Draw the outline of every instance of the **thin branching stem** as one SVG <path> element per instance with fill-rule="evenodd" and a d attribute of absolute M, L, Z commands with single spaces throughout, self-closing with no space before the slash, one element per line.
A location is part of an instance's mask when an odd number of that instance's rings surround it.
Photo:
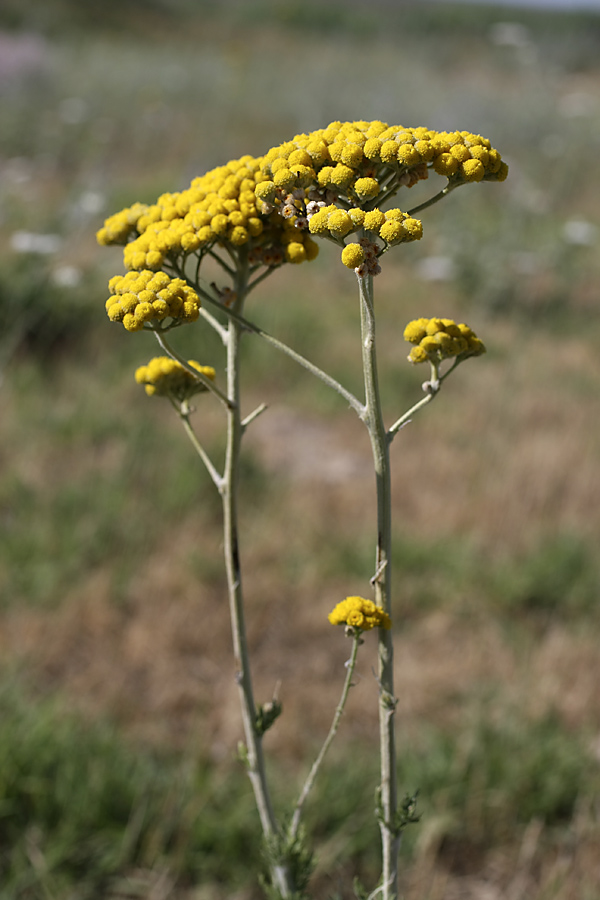
<path fill-rule="evenodd" d="M 359 647 L 362 642 L 359 630 L 354 633 L 351 655 L 346 664 L 347 671 L 340 700 L 336 708 L 330 729 L 303 786 L 294 810 L 289 829 L 289 836 L 291 840 L 296 838 L 300 825 L 303 806 L 314 784 L 316 777 L 331 744 L 336 735 L 351 687 Z"/>
<path fill-rule="evenodd" d="M 223 478 L 214 465 L 208 454 L 197 437 L 190 421 L 190 410 L 187 403 L 180 405 L 173 403 L 174 406 L 182 422 L 184 428 L 189 439 L 208 472 L 219 493 L 222 493 L 224 482 Z"/>
<path fill-rule="evenodd" d="M 391 442 L 400 429 L 404 427 L 411 419 L 414 414 L 433 400 L 437 393 L 437 392 L 432 391 L 426 394 L 422 399 L 415 404 L 396 421 L 388 430 L 388 437 Z"/>
<path fill-rule="evenodd" d="M 191 365 L 175 351 L 172 348 L 165 337 L 164 333 L 157 329 L 152 329 L 155 335 L 159 344 L 165 353 L 171 358 L 177 362 L 187 371 L 194 376 L 196 380 L 200 382 L 223 403 L 227 408 L 231 402 L 227 395 L 216 386 L 212 381 Z"/>
<path fill-rule="evenodd" d="M 259 336 L 268 343 L 292 359 L 342 396 L 359 417 L 363 418 L 365 406 L 348 390 L 335 379 L 296 351 L 255 324 L 246 319 L 237 313 L 234 308 L 227 308 L 220 305 L 212 298 L 205 294 L 205 298 L 219 308 L 232 320 L 236 320 L 240 327 L 244 330 Z"/>
<path fill-rule="evenodd" d="M 208 250 L 208 255 L 212 257 L 231 278 L 235 280 L 236 271 L 224 261 L 220 255 L 216 253 L 213 249 Z"/>
<path fill-rule="evenodd" d="M 269 407 L 264 403 L 262 403 L 243 419 L 241 423 L 243 431 L 259 416 Z"/>
<path fill-rule="evenodd" d="M 202 305 L 199 310 L 200 315 L 217 333 L 220 337 L 223 344 L 225 345 L 228 339 L 228 333 L 226 328 Z"/>
<path fill-rule="evenodd" d="M 268 268 L 255 277 L 253 281 L 250 282 L 248 288 L 248 294 L 253 291 L 256 287 L 272 274 L 274 270 L 273 268 Z"/>
<path fill-rule="evenodd" d="M 438 202 L 444 198 L 459 185 L 448 183 L 443 189 L 426 201 L 409 210 L 407 214 L 411 216 L 424 210 Z"/>
<path fill-rule="evenodd" d="M 460 356 L 453 360 L 452 365 L 442 374 L 439 373 L 439 364 L 431 363 L 431 379 L 423 385 L 426 395 L 402 415 L 388 430 L 388 439 L 391 442 L 400 429 L 409 422 L 414 414 L 427 405 L 438 395 L 442 384 L 447 377 L 452 373 L 463 360 Z"/>

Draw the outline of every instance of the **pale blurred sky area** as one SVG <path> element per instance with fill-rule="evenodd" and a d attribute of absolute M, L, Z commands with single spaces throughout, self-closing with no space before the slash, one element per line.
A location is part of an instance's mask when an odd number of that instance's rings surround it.
<path fill-rule="evenodd" d="M 463 2 L 478 3 L 487 3 L 495 5 L 503 5 L 509 7 L 552 8 L 568 10 L 587 9 L 600 11 L 600 0 L 463 0 Z M 444 2 L 444 0 L 439 0 L 439 2 Z"/>

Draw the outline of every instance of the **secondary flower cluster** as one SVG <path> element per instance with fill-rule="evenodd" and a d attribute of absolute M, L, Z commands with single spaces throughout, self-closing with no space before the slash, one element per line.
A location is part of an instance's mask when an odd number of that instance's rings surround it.
<path fill-rule="evenodd" d="M 312 234 L 330 237 L 342 244 L 348 234 L 364 229 L 384 241 L 379 252 L 384 252 L 390 245 L 421 238 L 421 222 L 398 210 L 381 211 L 380 207 L 403 186 L 410 187 L 428 176 L 428 168 L 446 177 L 451 185 L 484 180 L 504 180 L 509 169 L 487 139 L 469 132 L 437 132 L 423 127 L 407 128 L 380 122 L 342 122 L 333 122 L 327 128 L 295 136 L 293 140 L 272 148 L 264 158 L 256 194 L 266 215 L 277 211 L 301 231 L 307 228 Z M 355 248 L 343 258 L 344 264 L 356 269 L 359 250 Z"/>
<path fill-rule="evenodd" d="M 170 278 L 166 273 L 144 270 L 128 272 L 123 276 L 114 276 L 109 282 L 109 289 L 112 293 L 106 302 L 106 310 L 111 321 L 121 322 L 127 331 L 140 331 L 146 323 L 163 320 L 168 317 L 178 322 L 190 322 L 198 319 L 200 303 L 198 296 L 184 280 Z"/>
<path fill-rule="evenodd" d="M 291 223 L 284 223 L 277 215 L 271 220 L 263 215 L 255 195 L 256 183 L 262 179 L 261 169 L 262 159 L 245 156 L 194 179 L 188 189 L 180 192 L 162 194 L 151 207 L 137 203 L 106 220 L 96 237 L 100 244 L 125 244 L 124 263 L 130 269 L 160 269 L 166 261 L 174 262 L 183 255 L 206 250 L 215 244 L 235 249 L 248 244 L 252 257 L 251 264 L 278 265 L 285 261 L 298 262 L 314 258 L 319 250 L 308 234 L 300 234 Z"/>
<path fill-rule="evenodd" d="M 162 356 L 152 358 L 147 364 L 138 368 L 135 373 L 135 379 L 138 384 L 144 384 L 147 395 L 170 395 L 177 400 L 182 401 L 199 392 L 206 391 L 207 387 L 188 370 L 170 357 Z M 215 380 L 215 369 L 209 366 L 204 366 L 193 360 L 189 360 L 188 365 L 210 380 Z"/>
<path fill-rule="evenodd" d="M 411 322 L 406 326 L 403 339 L 415 345 L 408 356 L 409 361 L 415 364 L 428 361 L 437 363 L 447 358 L 476 356 L 480 355 L 486 351 L 485 345 L 475 334 L 470 327 L 464 324 L 456 324 L 453 320 L 445 318 L 420 318 Z"/>
<path fill-rule="evenodd" d="M 343 624 L 364 631 L 377 627 L 382 627 L 387 629 L 391 628 L 391 621 L 387 613 L 372 601 L 358 596 L 350 596 L 336 605 L 328 617 L 330 623 L 334 625 Z"/>

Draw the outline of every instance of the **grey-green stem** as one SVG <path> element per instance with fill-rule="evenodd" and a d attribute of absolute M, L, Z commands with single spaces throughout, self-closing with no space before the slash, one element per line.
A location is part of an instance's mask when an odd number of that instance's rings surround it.
<path fill-rule="evenodd" d="M 391 616 L 391 486 L 388 436 L 384 425 L 378 381 L 373 286 L 372 276 L 358 276 L 361 318 L 361 336 L 366 405 L 363 419 L 370 435 L 376 482 L 377 510 L 377 537 L 374 586 L 375 602 Z M 394 696 L 393 646 L 391 630 L 380 628 L 378 647 L 379 715 L 380 739 L 380 813 L 379 820 L 382 843 L 382 900 L 398 900 L 398 857 L 401 835 L 395 827 L 397 808 L 396 762 L 394 724 L 396 700 Z"/>
<path fill-rule="evenodd" d="M 242 327 L 236 317 L 229 317 L 227 352 L 227 440 L 222 493 L 224 524 L 224 550 L 236 671 L 235 676 L 239 691 L 247 755 L 247 769 L 254 793 L 263 833 L 268 838 L 279 833 L 267 782 L 261 737 L 256 728 L 256 707 L 254 699 L 246 633 L 239 552 L 237 503 L 240 448 L 244 427 L 240 414 L 240 389 L 239 350 Z M 290 897 L 295 891 L 286 865 L 272 865 L 272 878 L 282 897 Z M 248 271 L 247 259 L 240 254 L 235 287 L 237 296 L 236 305 L 240 312 L 246 294 Z"/>

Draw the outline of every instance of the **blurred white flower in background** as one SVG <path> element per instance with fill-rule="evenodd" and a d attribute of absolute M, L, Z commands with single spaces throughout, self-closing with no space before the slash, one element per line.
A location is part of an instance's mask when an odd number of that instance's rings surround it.
<path fill-rule="evenodd" d="M 455 264 L 451 257 L 445 256 L 430 256 L 419 260 L 416 266 L 416 271 L 417 275 L 421 280 L 428 281 L 451 281 L 455 276 Z"/>
<path fill-rule="evenodd" d="M 49 255 L 58 252 L 62 244 L 62 240 L 60 236 L 56 234 L 41 234 L 24 231 L 15 231 L 10 238 L 10 246 L 13 251 L 19 253 L 29 253 L 45 255 Z"/>
<path fill-rule="evenodd" d="M 585 220 L 568 220 L 563 227 L 563 237 L 566 242 L 571 244 L 583 246 L 591 246 L 596 242 L 598 229 L 596 225 Z"/>
<path fill-rule="evenodd" d="M 54 284 L 60 287 L 74 288 L 80 284 L 82 277 L 82 271 L 77 267 L 70 265 L 64 265 L 58 267 L 51 272 L 51 279 Z"/>

